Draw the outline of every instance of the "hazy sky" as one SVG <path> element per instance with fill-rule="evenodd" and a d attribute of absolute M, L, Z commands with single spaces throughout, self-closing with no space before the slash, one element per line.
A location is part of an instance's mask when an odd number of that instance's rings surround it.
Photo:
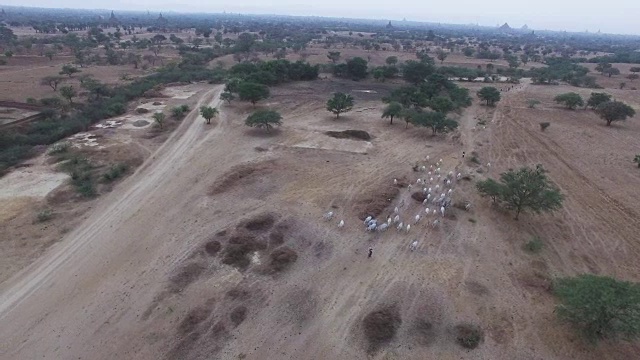
<path fill-rule="evenodd" d="M 513 27 L 519 27 L 525 24 L 534 29 L 545 29 L 595 32 L 599 30 L 609 33 L 640 34 L 640 0 L 611 0 L 603 2 L 595 2 L 571 0 L 544 0 L 530 1 L 484 0 L 427 1 L 421 0 L 374 1 L 362 0 L 323 0 L 319 1 L 299 0 L 218 0 L 212 1 L 190 0 L 60 0 L 53 2 L 49 0 L 0 0 L 2 4 L 20 6 L 87 8 L 163 11 L 194 12 L 235 12 L 257 14 L 308 15 L 399 20 L 403 18 L 410 20 L 463 24 L 474 23 L 491 26 L 507 22 Z"/>

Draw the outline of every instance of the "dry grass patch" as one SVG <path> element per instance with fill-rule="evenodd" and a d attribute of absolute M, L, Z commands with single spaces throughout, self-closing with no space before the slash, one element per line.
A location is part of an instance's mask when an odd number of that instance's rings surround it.
<path fill-rule="evenodd" d="M 482 329 L 478 326 L 473 324 L 466 323 L 462 323 L 455 326 L 454 330 L 456 342 L 463 347 L 469 349 L 475 349 L 484 339 L 484 333 Z"/>
<path fill-rule="evenodd" d="M 374 351 L 393 340 L 402 322 L 399 311 L 396 306 L 390 306 L 372 312 L 366 315 L 363 320 L 364 333 L 369 345 L 369 351 Z"/>
<path fill-rule="evenodd" d="M 197 326 L 199 324 L 206 320 L 211 313 L 211 309 L 203 307 L 198 307 L 191 310 L 178 326 L 178 334 L 185 335 L 192 332 Z"/>
<path fill-rule="evenodd" d="M 296 262 L 298 257 L 297 253 L 292 249 L 286 246 L 275 249 L 270 255 L 269 271 L 274 272 L 281 272 L 289 268 L 292 264 Z"/>
<path fill-rule="evenodd" d="M 198 263 L 189 263 L 181 268 L 177 273 L 170 277 L 169 291 L 177 293 L 182 291 L 192 283 L 198 279 L 200 275 L 205 271 L 205 267 Z"/>
<path fill-rule="evenodd" d="M 231 312 L 229 316 L 231 321 L 234 325 L 234 328 L 238 326 L 245 320 L 247 312 L 247 308 L 244 306 L 238 306 Z"/>

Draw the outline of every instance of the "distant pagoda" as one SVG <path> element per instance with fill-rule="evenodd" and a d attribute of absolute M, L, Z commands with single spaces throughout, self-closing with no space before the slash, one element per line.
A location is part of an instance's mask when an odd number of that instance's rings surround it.
<path fill-rule="evenodd" d="M 499 27 L 499 30 L 504 31 L 510 31 L 513 29 L 507 24 L 509 23 L 504 23 L 503 25 Z"/>

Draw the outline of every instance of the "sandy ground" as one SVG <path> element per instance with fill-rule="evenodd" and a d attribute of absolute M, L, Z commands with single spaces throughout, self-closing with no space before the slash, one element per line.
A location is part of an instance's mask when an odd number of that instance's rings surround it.
<path fill-rule="evenodd" d="M 318 81 L 274 88 L 267 103 L 258 105 L 282 111 L 284 127 L 271 134 L 246 129 L 242 120 L 254 109 L 243 104 L 222 105 L 220 116 L 208 127 L 194 110 L 164 144 L 139 169 L 93 207 L 82 222 L 36 262 L 0 286 L 0 357 L 10 359 L 34 358 L 57 359 L 206 359 L 630 359 L 640 350 L 637 344 L 603 344 L 596 348 L 584 344 L 567 326 L 556 321 L 548 285 L 553 276 L 592 272 L 640 281 L 637 244 L 640 176 L 629 158 L 640 127 L 635 119 L 608 129 L 589 111 L 566 112 L 553 104 L 552 96 L 572 88 L 531 86 L 525 83 L 506 93 L 495 110 L 475 104 L 461 115 L 459 133 L 432 138 L 427 130 L 407 129 L 400 120 L 392 126 L 379 118 L 384 84 Z M 452 209 L 437 228 L 419 222 L 409 233 L 365 234 L 360 216 L 373 203 L 383 203 L 382 219 L 397 205 L 403 218 L 411 218 L 423 209 L 406 190 L 392 187 L 393 177 L 414 181 L 425 174 L 412 172 L 412 164 L 442 158 L 444 171 L 457 171 L 475 180 L 519 165 L 542 163 L 567 197 L 565 208 L 554 215 L 525 215 L 517 222 L 476 195 L 472 182 L 455 183 L 455 201 L 471 201 L 472 211 Z M 226 239 L 238 225 L 269 244 L 253 252 L 246 269 L 226 265 L 203 244 Z M 388 305 L 397 307 L 402 322 L 393 341 L 368 355 L 361 321 L 370 312 Z M 454 342 L 451 328 L 461 321 L 475 322 L 485 330 L 485 341 L 477 350 L 465 351 Z M 323 109 L 328 95 L 335 90 L 372 90 L 377 93 L 352 92 L 357 104 L 352 112 L 337 121 Z M 281 243 L 297 252 L 297 261 L 284 273 L 265 273 L 263 266 Z M 325 130 L 364 129 L 372 135 L 372 141 L 323 139 Z M 546 243 L 540 255 L 527 254 L 520 247 L 535 235 Z M 276 223 L 252 227 L 241 222 L 267 212 Z M 219 105 L 220 86 L 203 95 L 198 104 Z M 461 159 L 461 151 L 477 152 L 483 167 Z M 525 107 L 527 98 L 538 98 L 543 102 L 536 110 Z M 321 215 L 332 208 L 337 217 L 331 222 L 324 222 Z M 415 330 L 420 321 L 433 325 L 428 333 Z M 553 122 L 545 133 L 537 127 L 542 119 Z M 418 249 L 412 253 L 407 246 L 418 238 Z M 374 247 L 374 257 L 366 259 L 368 246 Z M 342 230 L 335 225 L 339 218 L 347 223 Z"/>

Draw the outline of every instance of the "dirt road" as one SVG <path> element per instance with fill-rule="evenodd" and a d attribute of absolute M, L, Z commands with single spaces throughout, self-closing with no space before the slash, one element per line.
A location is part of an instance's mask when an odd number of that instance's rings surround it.
<path fill-rule="evenodd" d="M 207 130 L 203 120 L 199 114 L 199 106 L 206 104 L 213 106 L 218 106 L 221 87 L 218 86 L 205 94 L 200 100 L 197 107 L 187 116 L 181 125 L 158 151 L 115 191 L 96 208 L 91 213 L 81 226 L 69 234 L 64 241 L 53 247 L 47 254 L 13 278 L 5 283 L 0 296 L 0 319 L 20 326 L 28 323 L 14 319 L 31 319 L 44 315 L 38 311 L 57 303 L 64 303 L 73 293 L 61 289 L 71 284 L 64 281 L 79 276 L 76 272 L 82 264 L 87 264 L 87 269 L 82 269 L 82 275 L 100 277 L 108 274 L 90 273 L 99 271 L 91 265 L 101 261 L 102 257 L 111 258 L 97 250 L 105 246 L 112 246 L 121 240 L 123 248 L 118 253 L 126 248 L 126 238 L 115 239 L 110 236 L 114 230 L 133 217 L 141 206 L 154 201 L 163 195 L 153 192 L 180 171 L 184 159 L 190 157 L 201 142 L 221 134 L 222 121 L 215 130 Z M 0 354 L 5 354 L 11 344 L 16 345 L 10 340 L 16 329 L 2 328 Z M 40 296 L 45 296 L 48 300 L 39 300 Z"/>

